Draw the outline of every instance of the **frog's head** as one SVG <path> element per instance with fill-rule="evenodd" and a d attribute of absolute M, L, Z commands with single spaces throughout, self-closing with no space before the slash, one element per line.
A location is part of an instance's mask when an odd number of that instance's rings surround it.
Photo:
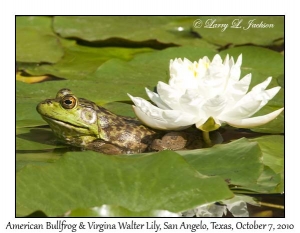
<path fill-rule="evenodd" d="M 98 132 L 97 109 L 97 105 L 92 102 L 82 98 L 78 98 L 68 89 L 61 89 L 57 94 L 55 99 L 47 99 L 41 102 L 37 106 L 37 111 L 50 126 L 56 136 L 62 140 L 70 144 L 80 144 L 85 145 L 90 142 L 100 137 Z"/>

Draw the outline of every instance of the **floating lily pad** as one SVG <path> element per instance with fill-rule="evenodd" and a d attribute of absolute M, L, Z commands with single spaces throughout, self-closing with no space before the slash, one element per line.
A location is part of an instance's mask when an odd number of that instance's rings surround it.
<path fill-rule="evenodd" d="M 106 204 L 119 206 L 135 212 L 148 211 L 160 209 L 175 212 L 186 210 L 205 203 L 229 198 L 233 196 L 226 184 L 220 177 L 209 177 L 201 175 L 178 154 L 170 151 L 166 151 L 134 158 L 109 156 L 90 151 L 77 153 L 68 153 L 56 162 L 45 166 L 26 166 L 16 174 L 16 211 L 18 216 L 25 216 L 37 210 L 41 210 L 49 216 L 56 216 L 61 215 L 70 210 L 81 208 L 89 208 Z"/>
<path fill-rule="evenodd" d="M 57 37 L 53 31 L 51 27 L 52 21 L 51 17 L 34 17 L 31 16 L 27 17 L 16 17 L 16 60 L 19 62 L 37 63 L 44 62 L 55 63 L 63 56 L 64 52 L 62 47 Z"/>
<path fill-rule="evenodd" d="M 17 16 L 16 19 L 16 28 L 19 29 L 23 28 L 24 29 L 29 29 L 29 28 L 37 31 L 41 31 L 48 34 L 55 34 L 52 29 L 52 23 L 53 17 L 45 16 Z"/>
<path fill-rule="evenodd" d="M 259 178 L 258 177 L 257 183 L 253 183 L 248 185 L 247 190 L 241 189 L 239 189 L 239 187 L 231 189 L 236 193 L 239 192 L 245 193 L 249 192 L 250 193 L 254 192 L 259 193 L 271 194 L 272 193 L 282 193 L 282 191 L 280 187 L 282 183 L 282 179 L 280 175 L 281 174 L 276 174 L 270 167 L 266 166 L 265 166 L 263 171 Z"/>
<path fill-rule="evenodd" d="M 17 61 L 24 62 L 47 62 L 54 63 L 58 61 L 63 55 L 63 50 L 56 37 L 52 35 L 43 34 L 39 31 L 28 29 L 18 29 L 16 33 L 16 57 Z"/>
<path fill-rule="evenodd" d="M 56 161 L 61 158 L 61 154 L 59 153 L 55 153 L 52 151 L 40 151 L 36 150 L 35 152 L 34 150 L 30 152 L 26 151 L 22 152 L 17 152 L 16 155 L 16 172 L 18 172 L 27 165 L 45 166 L 55 162 Z M 33 182 L 35 181 L 30 181 Z"/>
<path fill-rule="evenodd" d="M 114 58 L 118 58 L 126 60 L 130 60 L 135 54 L 141 53 L 145 53 L 153 51 L 152 49 L 148 48 L 126 48 L 108 47 L 98 48 L 79 45 L 75 44 L 64 48 L 65 54 L 61 60 L 55 64 L 45 64 L 37 66 L 26 67 L 19 63 L 19 67 L 22 68 L 28 73 L 32 75 L 39 75 L 50 74 L 57 77 L 68 79 L 84 79 L 89 77 L 92 73 L 96 71 L 98 67 L 108 60 Z"/>
<path fill-rule="evenodd" d="M 263 153 L 263 158 L 264 164 L 270 167 L 277 173 L 282 173 L 284 170 L 284 136 L 278 135 L 272 135 L 268 136 L 264 136 L 249 140 L 252 141 L 258 142 L 258 143 Z"/>
<path fill-rule="evenodd" d="M 211 148 L 205 149 L 177 152 L 183 155 L 186 160 L 202 174 L 210 176 L 220 176 L 231 185 L 246 189 L 248 185 L 251 185 L 256 183 L 262 172 L 264 166 L 262 162 L 262 153 L 257 143 L 248 140 L 243 138 L 227 144 L 221 145 L 217 145 Z"/>
<path fill-rule="evenodd" d="M 19 150 L 26 150 L 30 151 L 35 150 L 47 150 L 62 147 L 66 147 L 60 143 L 58 143 L 58 141 L 54 136 L 50 128 L 21 128 L 20 130 L 19 128 L 16 137 L 16 149 Z"/>
<path fill-rule="evenodd" d="M 17 99 L 16 108 L 16 126 L 17 128 L 26 127 L 30 127 L 42 125 L 46 125 L 47 124 L 40 116 L 37 112 L 36 110 L 36 106 L 38 102 L 33 100 L 32 101 L 26 100 L 28 101 L 23 101 L 19 99 Z"/>
<path fill-rule="evenodd" d="M 280 183 L 276 190 L 278 192 L 283 192 L 284 188 L 284 136 L 278 135 L 273 135 L 269 136 L 266 136 L 260 137 L 253 139 L 250 140 L 253 141 L 257 141 L 263 153 L 263 158 L 264 164 L 271 168 L 275 173 L 280 175 Z"/>
<path fill-rule="evenodd" d="M 54 18 L 54 31 L 63 37 L 70 38 L 80 38 L 80 39 L 92 42 L 109 41 L 110 44 L 121 44 L 119 43 L 141 46 L 145 45 L 157 47 L 159 43 L 171 46 L 178 45 L 186 45 L 205 48 L 216 48 L 216 46 L 201 39 L 199 37 L 192 33 L 192 23 L 195 17 L 177 16 L 151 16 L 153 17 L 145 16 L 92 16 L 94 17 L 86 16 L 58 16 Z"/>

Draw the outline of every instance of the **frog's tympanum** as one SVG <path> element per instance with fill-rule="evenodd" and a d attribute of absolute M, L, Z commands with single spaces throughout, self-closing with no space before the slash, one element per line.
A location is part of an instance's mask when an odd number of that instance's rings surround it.
<path fill-rule="evenodd" d="M 94 102 L 81 98 L 77 98 L 69 89 L 61 89 L 57 94 L 55 99 L 47 99 L 38 104 L 37 111 L 50 126 L 55 135 L 62 141 L 67 144 L 97 151 L 108 154 L 127 154 L 161 150 L 177 150 L 185 148 L 194 143 L 192 141 L 198 141 L 197 149 L 202 146 L 198 144 L 202 140 L 193 136 L 191 140 L 191 134 L 183 132 L 167 132 L 159 131 L 146 127 L 137 119 L 116 115 L 104 108 L 96 105 Z"/>

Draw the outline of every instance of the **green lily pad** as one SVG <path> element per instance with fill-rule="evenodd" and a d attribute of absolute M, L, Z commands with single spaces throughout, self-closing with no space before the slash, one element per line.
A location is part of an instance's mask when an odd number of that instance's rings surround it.
<path fill-rule="evenodd" d="M 165 44 L 165 46 L 184 45 L 206 48 L 217 48 L 212 43 L 208 43 L 192 33 L 192 22 L 195 17 L 177 16 L 168 17 L 164 16 L 117 16 L 119 17 L 111 16 L 72 16 L 74 17 L 56 16 L 53 24 L 55 32 L 63 37 L 70 38 L 80 38 L 80 39 L 92 42 L 101 42 L 105 45 L 105 41 L 110 44 L 128 44 L 138 46 L 140 47 L 144 45 L 156 47 L 160 44 Z"/>
<path fill-rule="evenodd" d="M 55 153 L 52 151 L 43 151 L 35 150 L 37 151 L 33 151 L 29 152 L 28 151 L 24 152 L 17 152 L 16 155 L 16 172 L 18 172 L 23 168 L 30 164 L 30 165 L 41 166 L 45 166 L 55 162 L 56 161 L 61 158 L 61 153 Z"/>
<path fill-rule="evenodd" d="M 188 151 L 181 151 L 177 153 L 182 154 L 187 161 L 202 174 L 210 176 L 220 176 L 230 184 L 230 185 L 245 189 L 250 185 L 255 184 L 263 171 L 262 154 L 257 142 L 251 142 L 244 138 L 243 138 L 227 144 L 217 145 L 212 148 Z"/>
<path fill-rule="evenodd" d="M 212 43 L 224 46 L 229 44 L 240 45 L 245 44 L 268 45 L 272 45 L 276 40 L 284 37 L 284 16 L 199 16 L 195 22 L 194 20 L 194 26 L 193 31 L 197 32 L 202 38 Z M 266 25 L 262 26 L 259 25 Z"/>
<path fill-rule="evenodd" d="M 16 19 L 16 28 L 19 29 L 30 29 L 43 32 L 49 34 L 55 34 L 52 29 L 52 23 L 53 17 L 45 16 L 17 16 Z"/>
<path fill-rule="evenodd" d="M 54 136 L 50 128 L 20 128 L 17 130 L 16 141 L 16 149 L 19 150 L 46 150 L 63 147 L 66 147 L 59 143 L 58 142 L 58 141 Z"/>
<path fill-rule="evenodd" d="M 52 35 L 44 34 L 38 31 L 29 29 L 17 29 L 16 34 L 16 57 L 17 61 L 24 62 L 37 62 L 35 63 L 44 62 L 56 63 L 63 55 L 63 50 L 59 42 L 56 37 Z"/>
<path fill-rule="evenodd" d="M 259 145 L 263 153 L 263 160 L 265 165 L 266 165 L 272 169 L 276 174 L 280 175 L 280 183 L 276 190 L 276 192 L 278 192 L 282 193 L 284 190 L 284 136 L 278 135 L 273 135 L 269 136 L 264 136 L 249 140 L 258 142 Z"/>
<path fill-rule="evenodd" d="M 62 57 L 64 53 L 63 49 L 56 35 L 52 30 L 52 17 L 44 17 L 40 16 L 36 17 L 32 16 L 20 16 L 16 18 L 16 59 L 18 62 L 35 63 L 45 62 L 54 63 L 58 61 Z"/>
<path fill-rule="evenodd" d="M 99 206 L 104 204 L 118 206 L 137 212 L 155 210 L 167 210 L 173 212 L 183 211 L 205 203 L 229 198 L 233 196 L 226 184 L 220 177 L 209 177 L 201 175 L 178 154 L 171 151 L 165 151 L 133 158 L 129 157 L 117 157 L 105 155 L 94 152 L 87 151 L 78 153 L 68 153 L 56 162 L 45 166 L 26 166 L 16 174 L 16 211 L 18 216 L 25 216 L 37 210 L 42 211 L 49 216 L 56 216 L 64 214 L 69 210 Z"/>
<path fill-rule="evenodd" d="M 37 66 L 33 65 L 31 66 L 19 64 L 19 68 L 23 68 L 28 74 L 35 75 L 39 75 L 50 74 L 57 77 L 68 79 L 84 79 L 89 77 L 92 73 L 96 71 L 98 67 L 108 60 L 114 58 L 119 58 L 125 60 L 130 60 L 135 54 L 142 53 L 148 53 L 154 50 L 147 48 L 128 48 L 106 47 L 100 48 L 90 47 L 75 44 L 64 47 L 65 55 L 61 60 L 56 63 L 51 65 L 47 64 Z"/>
<path fill-rule="evenodd" d="M 26 127 L 32 127 L 37 126 L 44 125 L 48 124 L 40 117 L 36 110 L 36 106 L 38 103 L 38 101 L 32 100 L 27 100 L 25 101 L 20 98 L 17 98 L 16 107 L 16 126 L 17 128 Z M 29 85 L 30 87 L 30 84 L 27 84 L 24 86 Z"/>
<path fill-rule="evenodd" d="M 249 185 L 248 184 L 247 190 L 236 188 L 231 189 L 236 193 L 242 192 L 243 193 L 254 193 L 252 192 L 269 194 L 274 193 L 282 193 L 283 190 L 280 188 L 282 181 L 280 174 L 276 174 L 272 169 L 267 166 L 265 166 L 263 171 L 259 178 L 258 177 L 257 183 L 253 183 Z"/>

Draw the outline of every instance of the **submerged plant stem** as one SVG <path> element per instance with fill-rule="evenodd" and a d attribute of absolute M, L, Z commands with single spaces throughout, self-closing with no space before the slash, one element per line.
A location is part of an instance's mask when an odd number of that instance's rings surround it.
<path fill-rule="evenodd" d="M 270 203 L 262 202 L 258 202 L 260 205 L 274 208 L 280 209 L 284 209 L 284 206 Z"/>
<path fill-rule="evenodd" d="M 203 131 L 203 139 L 205 143 L 208 147 L 211 147 L 212 145 L 212 143 L 209 136 L 209 132 Z"/>

